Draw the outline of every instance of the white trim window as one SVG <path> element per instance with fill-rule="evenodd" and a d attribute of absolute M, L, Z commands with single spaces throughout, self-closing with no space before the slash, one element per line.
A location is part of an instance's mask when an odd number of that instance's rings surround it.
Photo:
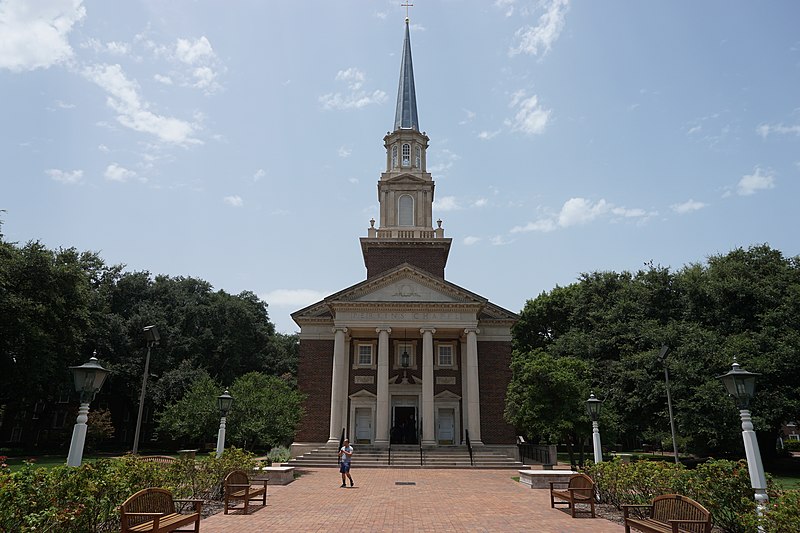
<path fill-rule="evenodd" d="M 415 148 L 415 167 L 417 168 L 421 168 L 421 149 L 418 145 Z"/>
<path fill-rule="evenodd" d="M 372 366 L 373 362 L 373 348 L 372 344 L 357 344 L 357 366 Z"/>
<path fill-rule="evenodd" d="M 402 145 L 402 166 L 406 167 L 410 166 L 411 150 L 411 145 L 407 143 Z"/>
<path fill-rule="evenodd" d="M 437 363 L 439 367 L 454 367 L 454 346 L 451 344 L 439 344 L 437 352 Z"/>
<path fill-rule="evenodd" d="M 392 169 L 397 167 L 398 155 L 398 150 L 397 145 L 393 145 L 392 148 L 391 155 L 392 153 L 391 160 L 391 165 Z"/>

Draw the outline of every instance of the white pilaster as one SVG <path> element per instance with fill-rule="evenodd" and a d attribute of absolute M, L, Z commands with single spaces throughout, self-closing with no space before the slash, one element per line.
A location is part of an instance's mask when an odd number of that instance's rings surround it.
<path fill-rule="evenodd" d="M 387 327 L 375 328 L 379 336 L 378 344 L 377 379 L 377 396 L 376 431 L 375 444 L 378 446 L 388 446 L 389 442 L 389 336 L 392 330 Z"/>
<path fill-rule="evenodd" d="M 472 445 L 482 445 L 480 427 L 480 410 L 479 385 L 477 335 L 480 331 L 476 328 L 468 328 L 464 330 L 467 338 L 467 367 L 468 381 L 467 385 L 468 393 L 468 425 L 470 441 Z"/>
<path fill-rule="evenodd" d="M 422 407 L 423 424 L 422 431 L 422 445 L 435 446 L 434 401 L 433 345 L 433 335 L 436 330 L 432 328 L 424 328 L 420 330 L 423 336 L 422 371 L 423 390 Z"/>
<path fill-rule="evenodd" d="M 343 426 L 342 413 L 342 400 L 346 383 L 346 379 L 347 371 L 345 357 L 345 335 L 348 329 L 344 327 L 334 327 L 333 331 L 335 335 L 334 340 L 333 366 L 332 373 L 331 400 L 329 442 L 338 444 Z"/>
<path fill-rule="evenodd" d="M 463 423 L 461 434 L 459 438 L 461 444 L 465 444 L 465 436 L 463 428 L 469 428 L 469 415 L 468 408 L 469 402 L 468 379 L 468 374 L 467 370 L 468 366 L 467 349 L 466 339 L 462 337 L 461 348 L 461 358 L 460 363 L 461 367 L 461 380 L 462 386 L 461 395 Z"/>

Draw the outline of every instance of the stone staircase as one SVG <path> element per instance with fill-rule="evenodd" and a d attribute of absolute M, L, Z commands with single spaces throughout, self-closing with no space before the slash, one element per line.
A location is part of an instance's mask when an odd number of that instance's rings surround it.
<path fill-rule="evenodd" d="M 381 449 L 368 445 L 354 445 L 353 468 L 472 468 L 495 469 L 522 469 L 524 465 L 502 453 L 482 447 L 473 448 L 473 459 L 474 467 L 470 465 L 469 453 L 466 446 L 455 446 L 428 448 L 422 448 L 422 464 L 420 464 L 420 448 L 416 445 L 393 445 L 391 449 L 391 464 L 389 464 L 389 450 Z M 322 447 L 292 459 L 286 465 L 301 468 L 338 467 L 336 445 L 329 447 Z"/>

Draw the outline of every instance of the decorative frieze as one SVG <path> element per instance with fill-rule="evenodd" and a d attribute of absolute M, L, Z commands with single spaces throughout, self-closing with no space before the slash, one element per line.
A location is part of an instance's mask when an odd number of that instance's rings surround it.
<path fill-rule="evenodd" d="M 358 376 L 354 376 L 354 383 L 357 384 L 374 384 L 375 380 L 375 377 L 371 375 L 356 375 Z"/>
<path fill-rule="evenodd" d="M 439 385 L 455 385 L 456 383 L 456 377 L 454 376 L 436 376 L 436 384 Z"/>

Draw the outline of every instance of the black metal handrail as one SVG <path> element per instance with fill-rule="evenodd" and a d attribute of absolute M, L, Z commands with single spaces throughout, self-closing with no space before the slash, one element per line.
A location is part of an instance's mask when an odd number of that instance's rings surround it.
<path fill-rule="evenodd" d="M 465 437 L 467 448 L 469 453 L 470 461 L 470 466 L 474 466 L 473 456 L 473 452 L 469 436 L 469 433 L 468 429 L 465 429 Z"/>
<path fill-rule="evenodd" d="M 520 458 L 521 462 L 525 463 L 525 457 L 530 458 L 532 462 L 539 463 L 543 465 L 550 465 L 554 464 L 551 457 L 549 446 L 542 446 L 525 443 L 520 443 L 518 446 L 520 454 Z"/>
<path fill-rule="evenodd" d="M 420 467 L 424 466 L 423 458 L 422 437 L 422 420 L 421 417 L 418 421 L 417 434 L 417 439 L 419 444 L 420 462 Z"/>
<path fill-rule="evenodd" d="M 391 442 L 391 437 L 389 442 L 388 449 L 388 466 L 391 466 L 391 453 L 392 449 Z"/>

